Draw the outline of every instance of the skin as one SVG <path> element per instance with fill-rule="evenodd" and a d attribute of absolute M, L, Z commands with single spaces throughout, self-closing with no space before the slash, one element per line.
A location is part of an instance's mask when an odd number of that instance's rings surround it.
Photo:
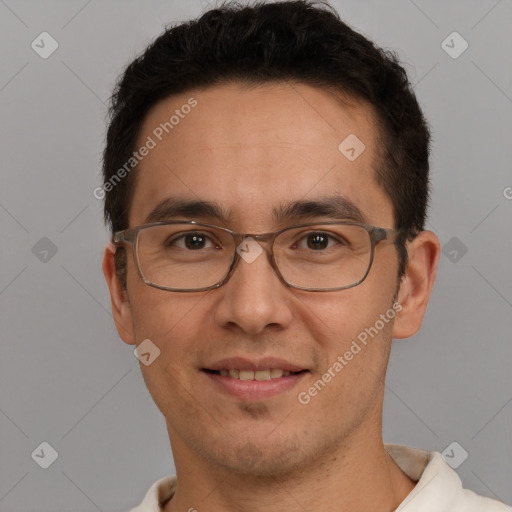
<path fill-rule="evenodd" d="M 162 353 L 150 366 L 140 366 L 149 391 L 165 417 L 179 481 L 175 496 L 164 510 L 253 511 L 280 511 L 301 508 L 318 511 L 339 510 L 394 510 L 414 487 L 414 482 L 406 476 L 384 450 L 382 436 L 382 412 L 385 376 L 392 339 L 410 337 L 420 328 L 434 280 L 440 249 L 436 235 L 426 230 L 408 245 L 409 263 L 405 277 L 397 283 L 398 256 L 391 242 L 378 243 L 372 268 L 364 283 L 346 290 L 316 293 L 292 289 L 279 280 L 264 253 L 250 264 L 241 261 L 228 283 L 208 292 L 179 293 L 160 290 L 145 285 L 135 269 L 129 244 L 127 288 L 124 292 L 114 271 L 114 249 L 109 243 L 104 251 L 103 270 L 110 290 L 113 314 L 120 337 L 128 344 L 137 344 L 149 337 Z M 140 143 L 193 95 L 199 105 L 141 161 L 137 169 L 138 177 L 129 216 L 129 227 L 138 226 L 157 203 L 168 196 L 214 201 L 231 213 L 226 227 L 239 232 L 261 233 L 280 229 L 269 212 L 284 202 L 344 195 L 362 210 L 369 225 L 394 228 L 392 203 L 375 179 L 378 141 L 372 107 L 357 100 L 341 101 L 328 91 L 303 84 L 277 83 L 251 88 L 229 83 L 161 100 L 147 115 L 139 138 Z M 210 362 L 233 356 L 282 358 L 308 370 L 297 387 L 268 398 L 249 401 L 220 393 L 201 370 Z M 307 406 L 298 402 L 296 394 L 309 388 L 350 346 L 353 340 L 391 307 L 396 293 L 402 310 Z M 338 144 L 350 134 L 356 134 L 367 148 L 353 163 L 338 151 Z M 250 465 L 247 461 L 248 450 L 254 451 Z"/>

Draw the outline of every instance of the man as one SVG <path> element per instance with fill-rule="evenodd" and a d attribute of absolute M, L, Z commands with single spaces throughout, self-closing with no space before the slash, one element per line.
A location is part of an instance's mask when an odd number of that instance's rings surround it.
<path fill-rule="evenodd" d="M 506 511 L 507 506 L 462 489 L 459 478 L 438 453 L 383 443 L 381 426 L 385 375 L 392 339 L 412 336 L 420 328 L 434 280 L 440 249 L 436 235 L 424 230 L 428 193 L 429 130 L 405 75 L 397 60 L 345 25 L 329 6 L 297 1 L 246 6 L 230 5 L 207 12 L 201 19 L 169 29 L 126 69 L 113 97 L 104 161 L 105 217 L 114 235 L 104 252 L 103 270 L 110 290 L 114 318 L 121 339 L 136 346 L 145 383 L 166 421 L 177 474 L 154 483 L 136 512 L 263 510 L 437 511 Z"/>

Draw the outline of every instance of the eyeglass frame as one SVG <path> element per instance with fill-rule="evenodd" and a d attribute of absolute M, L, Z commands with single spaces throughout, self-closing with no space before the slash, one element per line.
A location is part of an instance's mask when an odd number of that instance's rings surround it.
<path fill-rule="evenodd" d="M 350 221 L 334 221 L 305 223 L 288 226 L 277 231 L 258 234 L 239 233 L 224 227 L 195 221 L 177 221 L 163 221 L 144 224 L 115 232 L 113 236 L 113 243 L 118 246 L 123 243 L 131 243 L 134 263 L 143 282 L 149 286 L 166 291 L 181 292 L 194 292 L 207 291 L 221 287 L 230 279 L 241 257 L 236 249 L 245 239 L 250 238 L 268 243 L 269 247 L 267 253 L 270 264 L 281 281 L 289 287 L 305 291 L 317 292 L 336 291 L 352 288 L 362 283 L 368 275 L 373 264 L 376 244 L 403 233 L 402 229 L 384 228 L 363 223 Z M 333 288 L 309 288 L 293 285 L 287 282 L 281 273 L 274 258 L 273 247 L 275 239 L 282 233 L 289 230 L 298 228 L 319 225 L 349 225 L 362 227 L 368 232 L 370 239 L 370 258 L 367 270 L 361 279 L 352 284 L 346 286 Z M 148 280 L 142 272 L 138 255 L 138 233 L 147 228 L 165 225 L 177 225 L 175 224 L 192 225 L 219 229 L 231 235 L 235 243 L 235 250 L 229 267 L 225 276 L 216 284 L 206 287 L 190 289 L 177 289 L 159 285 Z"/>

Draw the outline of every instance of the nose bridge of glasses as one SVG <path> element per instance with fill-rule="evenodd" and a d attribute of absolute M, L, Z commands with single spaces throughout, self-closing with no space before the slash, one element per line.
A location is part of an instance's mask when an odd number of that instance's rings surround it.
<path fill-rule="evenodd" d="M 235 233 L 234 239 L 235 243 L 234 251 L 235 251 L 234 259 L 237 260 L 241 259 L 248 263 L 252 263 L 264 253 L 271 266 L 275 269 L 275 264 L 273 260 L 273 255 L 272 244 L 275 237 L 275 233 L 263 233 L 259 234 L 243 233 Z"/>
<path fill-rule="evenodd" d="M 263 258 L 276 274 L 279 279 L 282 279 L 279 271 L 274 260 L 272 246 L 274 240 L 278 233 L 270 232 L 257 234 L 249 233 L 233 233 L 235 242 L 235 253 L 230 274 L 232 274 L 242 261 L 249 264 L 253 267 L 255 260 L 260 260 L 263 253 L 267 256 Z"/>
<path fill-rule="evenodd" d="M 254 247 L 250 247 L 247 245 L 251 242 L 256 243 L 261 249 L 261 252 L 266 252 L 269 257 L 271 257 L 272 251 L 271 247 L 277 233 L 271 232 L 257 234 L 251 233 L 243 233 L 231 232 L 235 245 L 234 249 L 238 256 L 243 257 L 243 253 L 248 250 L 253 249 L 254 251 Z"/>
<path fill-rule="evenodd" d="M 268 246 L 270 246 L 275 238 L 277 234 L 278 233 L 272 232 L 266 232 L 268 233 L 253 234 L 249 233 L 245 234 L 241 234 L 242 239 L 241 242 L 242 242 L 248 239 L 252 239 L 256 241 L 258 243 L 262 243 Z"/>

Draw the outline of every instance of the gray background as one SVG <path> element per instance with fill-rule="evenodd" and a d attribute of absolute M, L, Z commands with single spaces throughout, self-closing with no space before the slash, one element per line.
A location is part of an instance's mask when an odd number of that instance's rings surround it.
<path fill-rule="evenodd" d="M 153 481 L 174 471 L 164 421 L 145 388 L 132 349 L 118 338 L 111 315 L 108 292 L 101 270 L 102 251 L 108 236 L 102 224 L 102 203 L 92 195 L 98 185 L 107 100 L 117 75 L 167 24 L 199 15 L 208 5 L 206 1 L 44 1 L 0 0 L 0 137 L 1 159 L 0 214 L 1 241 L 0 284 L 0 511 L 125 511 L 137 504 Z M 457 470 L 467 487 L 512 504 L 512 378 L 510 373 L 512 313 L 511 233 L 512 205 L 511 138 L 512 106 L 512 4 L 511 0 L 447 1 L 396 0 L 383 2 L 332 1 L 344 19 L 381 45 L 398 50 L 433 129 L 431 225 L 444 247 L 437 284 L 421 333 L 412 339 L 395 341 L 387 384 L 384 424 L 384 440 L 442 451 L 455 440 L 470 454 Z M 42 31 L 48 31 L 60 46 L 48 59 L 42 59 L 30 46 Z M 47 469 L 42 469 L 30 455 L 45 440 L 58 452 L 58 459 Z M 450 57 L 440 44 L 455 30 L 470 44 L 459 58 Z M 461 48 L 459 40 L 447 40 L 452 52 Z M 461 448 L 455 448 L 454 457 L 461 457 Z"/>

